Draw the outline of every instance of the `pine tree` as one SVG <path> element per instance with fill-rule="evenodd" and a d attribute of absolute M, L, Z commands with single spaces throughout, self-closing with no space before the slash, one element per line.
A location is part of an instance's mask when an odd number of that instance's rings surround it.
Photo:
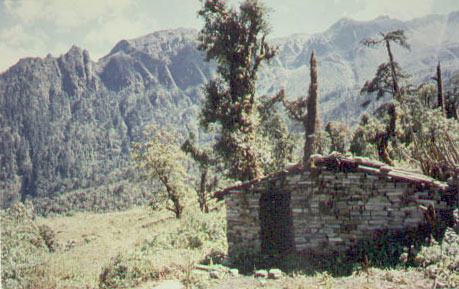
<path fill-rule="evenodd" d="M 380 32 L 382 38 L 376 39 L 365 39 L 361 42 L 366 46 L 371 47 L 384 43 L 386 47 L 387 55 L 388 53 L 389 62 L 381 64 L 378 68 L 375 78 L 371 82 L 367 82 L 362 90 L 369 93 L 378 91 L 378 97 L 380 97 L 386 92 L 390 92 L 396 100 L 400 100 L 400 89 L 399 80 L 406 77 L 401 71 L 399 64 L 394 59 L 391 47 L 391 43 L 395 43 L 409 50 L 410 46 L 405 35 L 404 30 L 396 30 L 391 32 L 385 33 Z M 388 80 L 390 75 L 390 83 Z M 389 86 L 391 90 L 388 90 Z"/>

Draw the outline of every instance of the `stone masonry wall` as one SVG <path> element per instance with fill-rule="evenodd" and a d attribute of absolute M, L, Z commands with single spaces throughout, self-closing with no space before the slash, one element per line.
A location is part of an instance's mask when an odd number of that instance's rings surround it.
<path fill-rule="evenodd" d="M 227 235 L 229 251 L 230 255 L 243 248 L 250 250 L 254 252 L 259 252 L 261 243 L 260 232 L 259 209 L 259 204 L 260 194 L 255 193 L 253 194 L 247 194 L 242 191 L 238 191 L 228 195 L 225 199 L 227 210 Z"/>
<path fill-rule="evenodd" d="M 288 178 L 292 191 L 292 212 L 296 247 L 297 251 L 322 249 L 343 250 L 355 245 L 362 240 L 370 238 L 379 230 L 400 231 L 414 228 L 426 223 L 425 213 L 420 206 L 428 207 L 431 203 L 436 210 L 447 210 L 447 204 L 442 200 L 438 188 L 423 188 L 406 182 L 398 181 L 389 182 L 383 177 L 360 172 L 350 173 L 324 171 L 315 176 L 307 172 L 301 175 L 301 178 L 295 177 Z"/>
<path fill-rule="evenodd" d="M 377 232 L 383 230 L 398 232 L 416 228 L 421 225 L 428 224 L 427 208 L 433 208 L 438 217 L 451 208 L 451 195 L 446 184 L 437 182 L 427 177 L 385 166 L 382 163 L 354 160 L 347 162 L 341 159 L 339 163 L 331 162 L 333 164 L 317 162 L 322 165 L 306 171 L 296 168 L 241 185 L 228 188 L 220 192 L 225 198 L 227 209 L 227 235 L 230 255 L 242 249 L 248 249 L 259 253 L 262 240 L 260 238 L 259 201 L 268 184 L 275 184 L 275 190 L 280 194 L 288 190 L 291 194 L 290 207 L 293 224 L 294 244 L 296 251 L 310 251 L 319 253 L 325 250 L 345 250 L 373 236 Z"/>

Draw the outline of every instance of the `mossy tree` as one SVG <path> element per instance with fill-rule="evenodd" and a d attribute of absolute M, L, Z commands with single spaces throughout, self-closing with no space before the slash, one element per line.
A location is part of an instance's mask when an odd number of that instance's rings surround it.
<path fill-rule="evenodd" d="M 353 138 L 351 142 L 350 151 L 357 155 L 368 155 L 374 152 L 377 157 L 386 164 L 393 166 L 394 164 L 393 158 L 391 155 L 392 147 L 396 145 L 396 138 L 401 135 L 399 129 L 399 114 L 396 102 L 389 102 L 381 105 L 375 112 L 375 117 L 374 118 L 364 115 L 358 128 L 355 130 Z"/>
<path fill-rule="evenodd" d="M 351 132 L 347 125 L 341 122 L 337 121 L 332 121 L 327 124 L 325 129 L 330 139 L 330 151 L 334 151 L 342 153 L 347 153 L 351 137 Z"/>
<path fill-rule="evenodd" d="M 259 119 L 257 113 L 257 97 L 255 89 L 258 69 L 264 62 L 268 62 L 276 55 L 276 48 L 268 44 L 265 39 L 269 32 L 269 27 L 266 17 L 266 9 L 258 0 L 247 0 L 241 3 L 238 11 L 228 6 L 225 0 L 206 0 L 198 14 L 205 21 L 204 28 L 200 31 L 198 48 L 206 53 L 206 60 L 216 60 L 218 77 L 208 82 L 204 88 L 205 99 L 201 114 L 201 124 L 204 129 L 209 130 L 215 128 L 218 138 L 214 148 L 219 158 L 221 158 L 228 172 L 228 177 L 236 180 L 247 181 L 261 176 L 263 159 L 257 145 L 256 129 L 259 124 Z"/>
<path fill-rule="evenodd" d="M 456 119 L 448 117 L 445 112 L 438 108 L 437 98 L 438 96 L 436 87 L 431 82 L 420 86 L 414 94 L 405 94 L 399 102 L 395 100 L 381 105 L 375 110 L 374 117 L 362 116 L 362 122 L 354 132 L 354 136 L 351 145 L 351 151 L 356 154 L 373 157 L 377 156 L 386 163 L 393 165 L 396 160 L 420 169 L 425 174 L 443 181 L 451 179 L 457 182 L 459 155 L 459 123 Z"/>
<path fill-rule="evenodd" d="M 306 165 L 309 163 L 309 159 L 312 154 L 316 152 L 319 132 L 320 128 L 319 107 L 319 100 L 320 100 L 318 88 L 318 81 L 317 60 L 313 50 L 310 59 L 310 83 L 307 98 L 303 98 L 293 101 L 287 100 L 283 92 L 279 95 L 291 118 L 296 121 L 301 122 L 305 130 L 305 138 L 303 158 L 303 164 Z"/>

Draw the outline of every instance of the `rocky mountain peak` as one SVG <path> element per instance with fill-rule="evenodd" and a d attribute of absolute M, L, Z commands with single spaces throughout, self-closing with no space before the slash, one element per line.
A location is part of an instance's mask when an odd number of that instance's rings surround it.
<path fill-rule="evenodd" d="M 86 90 L 94 90 L 97 84 L 95 79 L 94 68 L 95 63 L 91 62 L 88 50 L 83 50 L 77 46 L 73 45 L 68 52 L 60 56 L 57 60 L 62 75 L 63 89 L 70 95 L 80 95 Z"/>
<path fill-rule="evenodd" d="M 98 64 L 99 75 L 108 88 L 118 91 L 123 88 L 130 87 L 135 83 L 143 87 L 148 87 L 160 85 L 169 88 L 179 87 L 182 89 L 195 85 L 206 79 L 210 74 L 209 66 L 204 61 L 202 55 L 196 48 L 197 31 L 192 29 L 185 29 L 181 28 L 179 29 L 158 31 L 145 36 L 129 40 L 122 40 L 115 46 L 109 54 L 101 59 Z"/>

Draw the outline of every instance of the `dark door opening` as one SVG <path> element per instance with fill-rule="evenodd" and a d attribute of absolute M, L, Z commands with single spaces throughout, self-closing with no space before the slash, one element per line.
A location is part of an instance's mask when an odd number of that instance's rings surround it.
<path fill-rule="evenodd" d="M 275 184 L 271 184 L 270 188 L 260 196 L 260 206 L 259 217 L 261 229 L 261 250 L 262 254 L 272 256 L 288 253 L 294 250 L 293 223 L 292 221 L 290 203 L 291 197 L 290 192 L 282 191 L 276 188 Z"/>

